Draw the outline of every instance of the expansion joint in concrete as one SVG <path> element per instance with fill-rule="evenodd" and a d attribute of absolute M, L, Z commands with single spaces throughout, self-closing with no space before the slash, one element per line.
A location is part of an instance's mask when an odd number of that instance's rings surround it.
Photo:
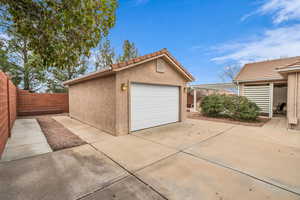
<path fill-rule="evenodd" d="M 231 167 L 220 163 L 218 162 L 213 161 L 202 157 L 197 156 L 187 152 L 181 151 L 181 152 L 191 156 L 198 159 L 203 160 L 210 163 L 218 166 L 221 167 L 231 170 L 237 173 L 242 174 L 249 177 L 261 182 L 265 183 L 266 184 L 271 185 L 275 187 L 286 191 L 294 194 L 300 196 L 300 193 L 298 192 L 296 192 L 288 188 L 282 186 L 275 183 L 270 182 L 263 179 L 257 177 L 248 173 L 242 171 Z"/>
<path fill-rule="evenodd" d="M 91 144 L 90 144 L 92 148 L 93 148 L 97 151 L 103 154 L 104 155 L 120 167 L 124 170 L 130 175 L 134 177 L 141 182 L 147 186 L 152 190 L 155 192 L 164 199 L 167 200 L 168 200 L 167 198 L 154 188 L 150 185 L 142 180 L 142 179 L 137 176 L 136 176 L 134 172 L 132 172 L 124 167 L 116 161 L 109 156 L 103 152 L 100 151 Z M 129 177 L 127 176 L 125 177 L 114 182 L 114 183 L 118 182 L 123 179 Z M 109 185 L 108 185 L 105 187 L 98 190 L 97 191 L 103 190 L 105 188 L 113 184 L 113 183 Z M 96 192 L 95 190 L 94 192 Z"/>

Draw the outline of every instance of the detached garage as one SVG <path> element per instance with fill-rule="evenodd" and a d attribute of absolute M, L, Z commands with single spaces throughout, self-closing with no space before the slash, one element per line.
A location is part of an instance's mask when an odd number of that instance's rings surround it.
<path fill-rule="evenodd" d="M 114 64 L 107 69 L 99 71 L 63 83 L 69 87 L 69 109 L 70 117 L 77 119 L 113 135 L 124 135 L 134 131 L 176 122 L 184 121 L 186 117 L 186 107 L 187 91 L 186 84 L 194 79 L 190 73 L 177 62 L 175 58 L 165 49 L 151 54 L 136 58 L 127 62 Z"/>

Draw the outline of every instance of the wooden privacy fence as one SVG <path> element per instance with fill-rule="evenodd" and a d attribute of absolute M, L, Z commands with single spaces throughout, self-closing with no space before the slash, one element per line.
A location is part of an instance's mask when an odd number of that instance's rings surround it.
<path fill-rule="evenodd" d="M 18 90 L 18 106 L 17 104 L 18 115 L 23 116 L 31 115 L 50 114 L 69 112 L 69 108 L 68 95 L 67 93 L 30 93 L 29 91 L 23 90 Z"/>
<path fill-rule="evenodd" d="M 6 74 L 0 71 L 0 159 L 4 150 L 6 142 L 11 135 L 11 130 L 17 115 L 22 115 L 20 116 L 29 115 L 49 114 L 69 112 L 68 93 L 31 93 L 29 91 L 17 89 Z"/>
<path fill-rule="evenodd" d="M 10 132 L 16 118 L 17 113 L 16 109 L 17 99 L 17 90 L 6 74 L 0 71 L 0 157 L 3 151 L 7 140 L 10 136 Z"/>

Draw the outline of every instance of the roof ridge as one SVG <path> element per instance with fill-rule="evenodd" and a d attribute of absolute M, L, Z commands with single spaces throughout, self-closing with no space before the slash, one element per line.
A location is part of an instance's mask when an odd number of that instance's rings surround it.
<path fill-rule="evenodd" d="M 194 77 L 177 61 L 175 57 L 173 57 L 169 51 L 165 48 L 161 49 L 161 50 L 148 54 L 134 58 L 128 61 L 122 62 L 117 63 L 109 65 L 110 67 L 102 71 L 100 70 L 82 76 L 74 79 L 73 80 L 69 80 L 64 82 L 64 85 L 69 85 L 73 83 L 78 82 L 81 80 L 86 80 L 101 76 L 100 74 L 104 73 L 106 74 L 111 73 L 115 73 L 118 71 L 132 67 L 139 64 L 140 63 L 160 57 L 167 57 L 167 58 L 172 64 L 178 68 L 180 72 L 184 74 L 189 81 L 193 81 Z"/>
<path fill-rule="evenodd" d="M 137 63 L 143 61 L 147 59 L 150 59 L 156 56 L 162 55 L 164 54 L 168 56 L 176 65 L 180 66 L 180 68 L 185 72 L 183 73 L 189 74 L 187 75 L 193 79 L 195 78 L 183 67 L 183 65 L 169 52 L 167 48 L 164 48 L 160 50 L 152 53 L 146 54 L 142 56 L 139 56 L 128 61 L 117 63 L 110 65 L 112 69 L 112 70 L 117 69 L 128 66 L 129 65 Z"/>
<path fill-rule="evenodd" d="M 170 56 L 168 51 L 167 48 L 163 48 L 163 49 L 151 53 L 136 57 L 137 58 L 133 58 L 127 61 L 120 62 L 109 65 L 114 69 L 124 67 L 128 65 L 136 63 L 140 61 L 141 60 L 153 57 L 154 56 L 156 56 L 161 54 L 166 53 Z"/>
<path fill-rule="evenodd" d="M 246 63 L 245 65 L 251 64 L 262 63 L 267 62 L 271 62 L 275 61 L 284 60 L 298 58 L 300 59 L 300 56 L 294 56 L 290 57 L 280 58 L 268 60 L 259 61 Z"/>

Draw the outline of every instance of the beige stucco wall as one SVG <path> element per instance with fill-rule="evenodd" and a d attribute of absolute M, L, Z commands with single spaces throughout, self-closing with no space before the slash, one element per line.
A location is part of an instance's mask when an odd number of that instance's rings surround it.
<path fill-rule="evenodd" d="M 298 129 L 300 129 L 299 118 L 300 120 L 300 100 L 299 102 L 300 96 L 300 86 L 299 88 L 300 82 L 300 74 L 298 73 L 290 73 L 292 74 L 288 74 L 288 97 L 287 102 L 288 100 L 287 109 L 287 115 L 289 126 L 289 128 Z"/>
<path fill-rule="evenodd" d="M 187 79 L 165 60 L 160 60 L 164 62 L 165 70 L 163 73 L 156 71 L 156 64 L 157 60 L 153 60 L 133 67 L 125 70 L 120 71 L 115 74 L 105 77 L 98 78 L 75 84 L 69 86 L 69 94 L 70 116 L 95 127 L 99 129 L 107 132 L 113 135 L 124 135 L 129 133 L 130 125 L 129 101 L 130 99 L 130 84 L 134 82 L 155 84 L 179 86 L 180 90 L 180 121 L 184 121 L 187 115 L 186 110 L 187 93 L 185 91 Z M 121 90 L 121 86 L 124 82 L 128 87 L 128 89 L 124 91 Z"/>
<path fill-rule="evenodd" d="M 154 60 L 126 70 L 121 71 L 116 74 L 116 99 L 117 97 L 116 106 L 116 135 L 124 135 L 129 133 L 129 115 L 130 83 L 133 82 L 161 84 L 179 86 L 180 88 L 181 108 L 180 109 L 180 120 L 183 121 L 186 119 L 186 108 L 187 94 L 184 90 L 184 87 L 186 87 L 186 79 L 172 66 L 169 63 L 165 62 L 165 69 L 164 73 L 160 73 L 156 71 L 156 64 L 157 60 Z M 128 91 L 121 91 L 121 84 L 124 83 L 128 85 Z"/>
<path fill-rule="evenodd" d="M 69 112 L 70 116 L 95 127 L 108 133 L 115 134 L 115 121 L 116 123 L 115 114 L 115 103 L 116 97 L 115 88 L 115 74 L 110 76 L 104 77 L 83 82 L 73 85 L 69 86 Z"/>

